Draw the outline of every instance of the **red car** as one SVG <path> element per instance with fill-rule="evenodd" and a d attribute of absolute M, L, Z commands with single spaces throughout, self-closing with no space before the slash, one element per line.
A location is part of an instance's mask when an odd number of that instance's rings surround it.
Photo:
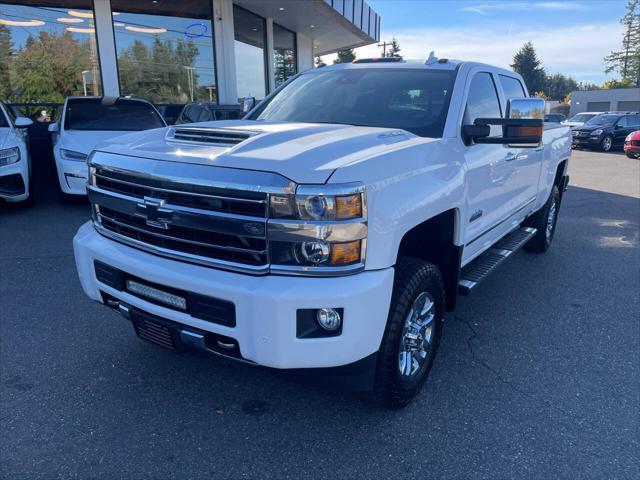
<path fill-rule="evenodd" d="M 640 158 L 640 130 L 636 131 L 631 133 L 626 137 L 624 144 L 624 150 L 628 158 Z"/>

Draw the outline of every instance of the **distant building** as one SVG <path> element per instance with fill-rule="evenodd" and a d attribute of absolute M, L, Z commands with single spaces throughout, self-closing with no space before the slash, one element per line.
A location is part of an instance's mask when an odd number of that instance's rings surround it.
<path fill-rule="evenodd" d="M 570 115 L 572 116 L 578 113 L 585 112 L 616 111 L 640 111 L 640 88 L 624 88 L 622 89 L 610 89 L 579 91 L 573 91 L 571 94 L 571 100 Z"/>

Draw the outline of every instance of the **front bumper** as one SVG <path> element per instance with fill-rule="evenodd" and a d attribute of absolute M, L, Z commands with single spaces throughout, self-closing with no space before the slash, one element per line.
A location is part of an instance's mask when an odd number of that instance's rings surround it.
<path fill-rule="evenodd" d="M 24 158 L 17 162 L 9 165 L 0 167 L 0 198 L 10 202 L 19 202 L 25 200 L 29 197 L 29 180 L 28 163 Z"/>
<path fill-rule="evenodd" d="M 106 238 L 96 232 L 89 221 L 80 228 L 73 241 L 76 263 L 83 290 L 91 299 L 102 302 L 102 292 L 142 311 L 182 325 L 232 338 L 238 343 L 241 359 L 265 366 L 283 369 L 333 367 L 351 364 L 378 351 L 386 324 L 393 284 L 394 268 L 335 278 L 313 278 L 270 275 L 254 276 L 224 271 L 163 258 L 127 246 Z M 232 302 L 236 310 L 236 327 L 228 327 L 196 318 L 184 313 L 149 302 L 131 294 L 114 289 L 97 280 L 94 266 L 95 260 L 155 284 Z M 322 338 L 296 338 L 296 315 L 298 309 L 310 309 L 323 307 L 344 308 L 342 333 L 338 336 Z"/>
<path fill-rule="evenodd" d="M 602 140 L 602 136 L 592 137 L 593 136 L 585 137 L 577 137 L 573 136 L 572 139 L 572 143 L 574 147 L 581 147 L 594 148 L 599 147 Z"/>
<path fill-rule="evenodd" d="M 88 178 L 88 167 L 86 163 L 87 162 L 64 160 L 60 158 L 58 152 L 54 150 L 55 160 L 60 188 L 65 194 L 76 195 L 86 195 L 86 186 Z"/>

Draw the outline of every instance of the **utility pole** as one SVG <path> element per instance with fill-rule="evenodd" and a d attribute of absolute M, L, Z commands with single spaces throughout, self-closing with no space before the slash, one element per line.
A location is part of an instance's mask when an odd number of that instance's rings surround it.
<path fill-rule="evenodd" d="M 384 48 L 383 49 L 383 57 L 386 57 L 386 47 L 388 46 L 392 46 L 392 43 L 388 42 L 384 42 L 376 46 Z"/>

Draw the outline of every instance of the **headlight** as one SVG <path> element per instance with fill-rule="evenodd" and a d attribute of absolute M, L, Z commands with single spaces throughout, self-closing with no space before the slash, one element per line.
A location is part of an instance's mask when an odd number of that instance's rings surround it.
<path fill-rule="evenodd" d="M 333 195 L 321 193 L 304 194 L 305 190 L 317 187 L 299 187 L 297 195 L 270 195 L 270 209 L 272 218 L 324 221 L 337 220 L 346 220 L 364 217 L 364 196 L 363 192 L 346 193 Z"/>
<path fill-rule="evenodd" d="M 0 166 L 4 166 L 16 163 L 20 160 L 20 151 L 18 147 L 14 147 L 8 149 L 0 150 Z"/>
<path fill-rule="evenodd" d="M 84 162 L 86 162 L 88 156 L 85 154 L 80 152 L 64 149 L 60 149 L 60 153 L 62 158 L 65 160 Z"/>
<path fill-rule="evenodd" d="M 271 194 L 269 224 L 270 262 L 273 270 L 300 271 L 307 273 L 330 273 L 337 270 L 343 271 L 362 267 L 364 263 L 367 231 L 366 210 L 366 198 L 364 188 L 358 184 L 347 185 L 299 186 L 295 194 Z"/>
<path fill-rule="evenodd" d="M 599 136 L 603 133 L 603 129 L 597 129 L 591 132 L 591 136 Z"/>

